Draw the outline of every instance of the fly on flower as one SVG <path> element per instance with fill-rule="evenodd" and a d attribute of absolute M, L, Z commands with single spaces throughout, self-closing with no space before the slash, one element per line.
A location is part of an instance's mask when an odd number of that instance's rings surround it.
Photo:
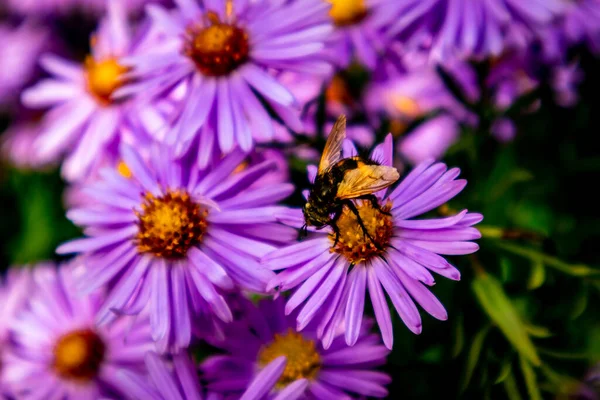
<path fill-rule="evenodd" d="M 346 135 L 346 117 L 343 115 L 338 118 L 329 135 L 319 165 L 317 175 L 303 210 L 305 221 L 304 232 L 308 226 L 315 226 L 318 230 L 330 225 L 336 235 L 335 240 L 336 245 L 339 238 L 339 229 L 336 224 L 345 206 L 355 215 L 365 235 L 375 244 L 368 231 L 365 227 L 353 200 L 366 200 L 371 202 L 373 208 L 386 213 L 380 206 L 374 193 L 387 188 L 396 182 L 399 178 L 399 173 L 395 168 L 381 165 L 376 161 L 365 157 L 357 156 L 342 159 L 342 145 Z"/>

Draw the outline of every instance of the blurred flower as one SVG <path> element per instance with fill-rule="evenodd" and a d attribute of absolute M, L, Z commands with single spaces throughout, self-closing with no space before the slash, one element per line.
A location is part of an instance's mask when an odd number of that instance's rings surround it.
<path fill-rule="evenodd" d="M 391 132 L 397 138 L 398 148 L 403 157 L 411 163 L 416 164 L 431 158 L 440 159 L 446 151 L 459 137 L 461 127 L 460 123 L 473 122 L 474 116 L 461 104 L 455 98 L 448 90 L 436 71 L 432 67 L 426 66 L 419 69 L 407 72 L 401 75 L 396 74 L 393 78 L 374 82 L 370 87 L 366 96 L 366 106 L 371 116 L 375 119 L 383 113 L 391 122 Z M 460 82 L 469 82 L 473 80 L 470 69 L 465 65 L 456 65 L 452 67 L 453 77 Z M 413 131 L 406 132 L 407 127 L 420 119 L 424 119 Z M 465 92 L 467 98 L 472 98 L 478 96 L 472 89 Z"/>
<path fill-rule="evenodd" d="M 215 154 L 215 147 L 226 154 L 238 145 L 244 151 L 250 151 L 254 141 L 269 141 L 273 136 L 273 122 L 261 99 L 293 130 L 300 126 L 298 103 L 292 94 L 272 71 L 290 71 L 313 74 L 327 74 L 330 69 L 329 64 L 319 59 L 319 52 L 323 47 L 323 41 L 332 29 L 327 19 L 327 5 L 321 0 L 285 1 L 263 0 L 253 2 L 204 0 L 201 7 L 196 0 L 179 0 L 177 9 L 172 12 L 160 7 L 149 8 L 149 13 L 158 34 L 155 43 L 139 56 L 131 57 L 126 62 L 133 67 L 133 75 L 137 81 L 119 90 L 115 95 L 120 96 L 135 93 L 146 98 L 159 98 L 179 85 L 185 85 L 187 91 L 174 115 L 174 132 L 165 138 L 165 143 L 175 148 L 177 156 L 183 156 L 192 145 L 197 150 L 199 167 L 205 167 Z"/>
<path fill-rule="evenodd" d="M 500 54 L 508 47 L 516 46 L 522 47 L 535 37 L 536 29 L 554 21 L 564 9 L 564 2 L 560 0 L 531 0 L 525 3 L 520 0 L 498 0 L 478 1 L 456 0 L 402 0 L 393 2 L 395 10 L 389 9 L 389 18 L 395 20 L 388 31 L 389 36 L 400 38 L 408 50 L 429 49 L 431 61 L 445 61 L 456 57 L 462 59 L 482 59 Z"/>
<path fill-rule="evenodd" d="M 327 44 L 327 54 L 331 62 L 342 68 L 348 67 L 354 59 L 372 71 L 376 66 L 389 41 L 385 37 L 383 30 L 389 22 L 387 14 L 389 10 L 389 1 L 383 0 L 323 0 L 331 4 L 329 15 L 336 28 Z"/>
<path fill-rule="evenodd" d="M 503 142 L 509 142 L 513 140 L 516 135 L 516 127 L 514 123 L 511 119 L 507 118 L 497 118 L 492 124 L 491 128 L 491 133 L 498 141 Z"/>
<path fill-rule="evenodd" d="M 67 216 L 75 223 L 84 227 L 88 237 L 59 246 L 58 253 L 88 253 L 86 273 L 80 283 L 81 288 L 88 291 L 109 283 L 112 287 L 98 319 L 103 322 L 114 318 L 113 309 L 126 314 L 136 314 L 149 304 L 153 337 L 161 352 L 180 349 L 190 344 L 192 328 L 198 328 L 198 334 L 212 334 L 216 328 L 214 317 L 227 323 L 233 317 L 220 291 L 232 289 L 235 283 L 255 292 L 263 292 L 272 272 L 260 266 L 258 259 L 276 248 L 275 244 L 288 243 L 297 236 L 295 230 L 276 223 L 274 212 L 279 209 L 275 204 L 293 192 L 293 186 L 285 183 L 256 187 L 251 186 L 276 166 L 275 161 L 268 160 L 245 169 L 243 152 L 236 150 L 206 170 L 199 170 L 194 162 L 170 161 L 170 154 L 158 146 L 152 149 L 146 162 L 131 147 L 123 146 L 121 153 L 122 165 L 117 169 L 106 169 L 101 172 L 102 180 L 86 187 L 86 192 L 96 201 L 68 212 Z"/>
<path fill-rule="evenodd" d="M 152 346 L 147 318 L 139 318 L 134 321 L 124 318 L 104 327 L 95 326 L 95 318 L 103 299 L 103 293 L 98 292 L 81 297 L 75 294 L 75 285 L 78 263 L 58 269 L 48 265 L 36 267 L 32 273 L 35 286 L 28 293 L 28 304 L 13 321 L 10 327 L 10 333 L 13 344 L 4 360 L 5 378 L 15 397 L 19 399 L 87 399 L 118 396 L 116 389 L 117 370 L 122 368 L 143 371 L 143 356 Z"/>
<path fill-rule="evenodd" d="M 27 107 L 42 109 L 50 108 L 42 121 L 43 129 L 34 149 L 42 159 L 55 158 L 62 154 L 66 154 L 66 160 L 62 168 L 63 176 L 69 180 L 77 180 L 85 177 L 97 162 L 110 156 L 108 149 L 116 147 L 125 135 L 142 130 L 133 128 L 138 122 L 136 117 L 142 112 L 134 107 L 130 101 L 117 101 L 112 98 L 113 92 L 125 83 L 126 68 L 121 63 L 121 58 L 132 53 L 134 46 L 121 3 L 117 0 L 113 0 L 107 18 L 103 20 L 96 35 L 92 39 L 92 53 L 81 66 L 52 55 L 42 56 L 41 63 L 43 68 L 53 76 L 42 80 L 32 87 L 24 91 L 22 99 Z"/>
<path fill-rule="evenodd" d="M 197 374 L 197 368 L 185 351 L 172 356 L 172 360 L 163 359 L 154 352 L 148 352 L 145 357 L 146 366 L 148 371 L 148 376 L 144 377 L 129 370 L 121 370 L 119 374 L 120 385 L 127 398 L 136 399 L 169 400 L 191 400 L 212 399 L 202 395 L 202 391 Z"/>
<path fill-rule="evenodd" d="M 572 107 L 579 101 L 578 90 L 578 86 L 583 80 L 583 72 L 581 71 L 577 62 L 574 62 L 568 65 L 555 65 L 552 71 L 551 84 L 555 92 L 555 99 L 557 104 L 564 107 Z"/>
<path fill-rule="evenodd" d="M 111 0 L 4 0 L 8 9 L 12 12 L 20 15 L 40 17 L 41 16 L 54 16 L 76 11 L 82 11 L 86 13 L 100 14 L 106 12 L 109 7 L 108 4 Z M 119 0 L 122 6 L 127 12 L 132 13 L 141 11 L 145 5 L 152 2 L 168 3 L 172 0 Z"/>
<path fill-rule="evenodd" d="M 17 27 L 13 27 L 6 24 L 0 24 L 0 109 L 10 107 L 15 103 L 21 90 L 32 81 L 37 71 L 37 62 L 41 53 L 48 50 L 50 43 L 48 31 L 32 22 L 27 21 L 22 23 Z"/>
<path fill-rule="evenodd" d="M 18 168 L 25 169 L 40 169 L 52 164 L 55 160 L 50 158 L 44 159 L 36 152 L 32 150 L 35 142 L 38 138 L 42 131 L 39 121 L 33 120 L 16 121 L 4 132 L 0 140 L 0 151 L 3 158 Z"/>
<path fill-rule="evenodd" d="M 0 398 L 8 394 L 8 386 L 5 380 L 5 368 L 4 370 L 5 356 L 8 352 L 9 342 L 9 330 L 15 321 L 16 317 L 24 306 L 31 292 L 32 282 L 30 272 L 27 267 L 14 267 L 8 271 L 6 279 L 0 278 Z"/>
<path fill-rule="evenodd" d="M 419 165 L 386 197 L 380 195 L 379 203 L 388 214 L 376 209 L 367 201 L 355 203 L 360 216 L 375 244 L 363 232 L 356 217 L 346 208 L 336 224 L 340 231 L 339 241 L 335 242 L 335 235 L 329 227 L 323 232 L 317 232 L 314 238 L 280 249 L 262 258 L 267 269 L 282 270 L 270 283 L 269 288 L 277 288 L 281 291 L 297 288 L 286 304 L 286 314 L 304 304 L 297 318 L 297 329 L 302 330 L 313 320 L 318 321 L 317 336 L 322 339 L 325 348 L 329 348 L 340 323 L 344 326 L 346 343 L 353 346 L 358 340 L 364 308 L 365 292 L 368 288 L 375 314 L 385 345 L 391 349 L 393 342 L 392 323 L 382 285 L 407 327 L 416 334 L 421 332 L 421 318 L 415 305 L 415 301 L 436 319 L 445 320 L 447 315 L 443 305 L 425 288 L 436 283 L 430 271 L 458 281 L 460 273 L 440 255 L 457 255 L 473 253 L 478 250 L 478 244 L 471 242 L 482 235 L 472 226 L 483 219 L 480 214 L 463 211 L 456 215 L 440 219 L 415 220 L 411 219 L 442 205 L 455 196 L 466 186 L 466 180 L 455 180 L 460 171 L 456 168 L 448 170 L 445 164 L 428 161 Z M 388 166 L 392 161 L 392 142 L 390 134 L 384 143 L 375 149 L 372 157 Z M 279 218 L 300 227 L 305 222 L 300 210 L 290 210 Z M 316 168 L 310 168 L 309 173 L 312 182 L 316 174 Z M 345 156 L 356 154 L 347 147 Z"/>
<path fill-rule="evenodd" d="M 226 327 L 226 340 L 218 345 L 227 353 L 210 357 L 202 363 L 201 368 L 208 389 L 221 394 L 226 398 L 236 398 L 244 392 L 241 399 L 246 400 L 273 399 L 330 399 L 353 398 L 364 396 L 381 398 L 387 396 L 386 386 L 390 381 L 390 376 L 376 370 L 377 366 L 385 364 L 385 358 L 389 352 L 375 335 L 369 334 L 370 323 L 365 323 L 354 348 L 347 348 L 339 335 L 327 351 L 317 341 L 316 332 L 312 329 L 307 329 L 301 333 L 296 330 L 293 316 L 286 316 L 284 312 L 284 300 L 280 298 L 276 300 L 261 300 L 257 306 L 245 302 L 245 313 L 241 318 Z"/>
<path fill-rule="evenodd" d="M 600 25 L 598 22 L 600 19 L 600 1 L 596 0 L 572 0 L 566 2 L 566 9 L 563 20 L 563 31 L 569 42 L 575 44 L 584 43 L 588 45 L 593 52 L 600 53 Z"/>

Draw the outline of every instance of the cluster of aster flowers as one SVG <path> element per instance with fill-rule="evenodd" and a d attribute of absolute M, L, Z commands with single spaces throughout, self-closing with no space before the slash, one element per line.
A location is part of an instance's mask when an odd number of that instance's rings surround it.
<path fill-rule="evenodd" d="M 182 0 L 149 2 L 122 0 L 10 0 L 1 6 L 10 18 L 0 29 L 0 105 L 11 114 L 12 126 L 2 135 L 2 155 L 19 167 L 34 168 L 56 163 L 68 184 L 67 217 L 83 229 L 83 236 L 58 246 L 57 254 L 75 257 L 58 266 L 51 263 L 11 270 L 0 282 L 0 395 L 21 399 L 313 399 L 386 397 L 390 377 L 380 369 L 393 345 L 391 304 L 409 331 L 419 335 L 423 326 L 418 306 L 440 321 L 449 315 L 432 292 L 436 275 L 459 281 L 461 273 L 443 256 L 470 254 L 478 250 L 480 214 L 465 210 L 440 216 L 435 211 L 466 188 L 459 171 L 438 161 L 466 127 L 481 123 L 472 106 L 486 94 L 495 111 L 490 130 L 501 140 L 511 140 L 516 128 L 504 113 L 518 97 L 533 91 L 541 81 L 534 66 L 549 65 L 558 99 L 564 106 L 576 101 L 574 86 L 579 78 L 575 62 L 560 57 L 568 46 L 587 44 L 593 50 L 600 48 L 600 4 L 595 0 L 567 3 L 561 0 L 533 0 L 526 6 L 518 0 L 254 0 Z M 341 113 L 350 117 L 342 157 L 356 157 L 357 147 L 372 147 L 371 158 L 382 165 L 413 169 L 390 188 L 376 193 L 374 201 L 355 200 L 356 214 L 344 207 L 334 228 L 310 229 L 309 237 L 299 240 L 299 230 L 305 223 L 301 210 L 281 203 L 298 189 L 288 179 L 289 158 L 317 164 L 320 149 L 305 144 L 318 142 Z M 79 7 L 101 15 L 89 41 L 88 55 L 78 61 L 51 39 L 52 31 L 34 24 L 34 18 L 63 16 Z M 194 358 L 193 347 L 204 342 L 220 350 L 202 361 Z M 459 99 L 446 83 L 449 78 L 463 91 Z M 361 88 L 351 87 L 357 75 L 369 77 Z M 481 79 L 475 68 L 487 62 L 488 75 Z M 307 179 L 312 182 L 319 170 L 310 164 Z M 365 315 L 366 302 L 371 301 L 374 318 Z M 392 132 L 383 138 L 374 135 L 382 127 Z"/>

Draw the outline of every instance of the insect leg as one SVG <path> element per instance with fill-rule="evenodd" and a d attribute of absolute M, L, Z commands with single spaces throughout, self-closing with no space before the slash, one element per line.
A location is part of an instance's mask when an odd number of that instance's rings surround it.
<path fill-rule="evenodd" d="M 368 194 L 370 195 L 364 195 L 357 198 L 355 199 L 360 199 L 369 201 L 370 202 L 372 207 L 377 210 L 383 214 L 390 216 L 392 214 L 388 211 L 386 211 L 380 206 L 378 198 L 374 195 L 372 194 Z"/>
<path fill-rule="evenodd" d="M 334 247 L 336 246 L 339 240 L 340 232 L 339 227 L 338 229 L 337 222 L 338 220 L 342 214 L 343 209 L 343 205 L 339 207 L 338 207 L 335 212 L 334 217 L 330 220 L 329 225 L 334 230 L 335 234 L 335 238 L 333 246 Z"/>
<path fill-rule="evenodd" d="M 364 235 L 368 237 L 369 239 L 378 249 L 383 250 L 380 247 L 370 234 L 366 228 L 360 215 L 357 208 L 352 200 L 346 200 L 344 202 L 356 217 L 359 224 L 359 225 L 363 231 Z"/>

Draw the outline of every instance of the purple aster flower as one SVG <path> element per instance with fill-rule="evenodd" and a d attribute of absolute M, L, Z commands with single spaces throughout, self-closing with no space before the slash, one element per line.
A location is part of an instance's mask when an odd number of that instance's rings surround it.
<path fill-rule="evenodd" d="M 201 335 L 217 328 L 217 320 L 230 322 L 232 314 L 220 291 L 233 289 L 235 283 L 253 292 L 263 292 L 273 273 L 259 265 L 260 258 L 282 244 L 295 239 L 297 235 L 294 229 L 277 224 L 275 214 L 281 208 L 274 205 L 293 192 L 293 185 L 285 183 L 271 183 L 261 186 L 252 185 L 273 170 L 276 164 L 272 159 L 247 168 L 243 151 L 236 150 L 207 169 L 199 170 L 194 162 L 172 161 L 164 149 L 152 148 L 145 161 L 130 147 L 124 145 L 120 155 L 126 167 L 120 173 L 114 169 L 102 170 L 101 180 L 87 188 L 87 195 L 96 200 L 66 213 L 71 220 L 85 228 L 87 237 L 59 246 L 58 253 L 87 253 L 86 273 L 80 283 L 82 290 L 89 291 L 108 283 L 112 288 L 98 317 L 103 322 L 112 318 L 114 309 L 126 314 L 138 314 L 148 303 L 153 336 L 161 352 L 185 347 L 190 343 L 193 326 Z"/>
<path fill-rule="evenodd" d="M 14 397 L 21 399 L 94 399 L 102 397 L 119 397 L 116 373 L 120 368 L 143 372 L 143 355 L 153 347 L 147 318 L 139 318 L 134 321 L 124 318 L 100 328 L 95 323 L 95 318 L 100 309 L 104 294 L 100 291 L 82 297 L 75 294 L 74 290 L 79 264 L 74 264 L 57 269 L 52 266 L 39 266 L 32 271 L 33 287 L 28 293 L 28 303 L 15 318 L 10 327 L 11 346 L 3 362 L 5 378 Z"/>
<path fill-rule="evenodd" d="M 162 358 L 154 352 L 148 352 L 145 357 L 146 367 L 148 372 L 147 376 L 137 374 L 130 370 L 122 370 L 119 375 L 121 387 L 127 397 L 133 399 L 164 400 L 200 400 L 204 398 L 210 400 L 210 396 L 203 396 L 195 363 L 190 358 L 185 351 L 172 356 L 172 359 Z"/>
<path fill-rule="evenodd" d="M 331 4 L 329 15 L 336 28 L 328 43 L 326 52 L 331 61 L 341 68 L 345 68 L 354 60 L 371 70 L 375 69 L 378 62 L 385 50 L 386 46 L 389 42 L 384 34 L 384 30 L 390 22 L 388 14 L 390 7 L 388 0 L 324 0 Z"/>
<path fill-rule="evenodd" d="M 108 3 L 112 0 L 4 0 L 8 9 L 12 12 L 20 15 L 37 17 L 44 16 L 54 16 L 64 14 L 75 11 L 82 11 L 86 13 L 99 14 L 104 12 L 109 8 Z M 169 3 L 169 0 L 119 0 L 125 10 L 130 13 L 138 12 L 147 4 L 151 2 L 156 2 Z"/>
<path fill-rule="evenodd" d="M 30 83 L 37 71 L 37 62 L 39 57 L 42 52 L 48 49 L 49 45 L 49 35 L 46 30 L 37 26 L 30 22 L 24 22 L 15 28 L 5 24 L 0 24 L 0 108 L 11 107 L 18 99 L 18 95 L 23 88 Z"/>
<path fill-rule="evenodd" d="M 315 232 L 312 238 L 275 251 L 262 259 L 265 266 L 274 270 L 283 270 L 269 283 L 269 288 L 277 288 L 281 291 L 296 289 L 287 302 L 286 313 L 299 309 L 296 328 L 301 331 L 312 322 L 318 323 L 317 334 L 326 349 L 330 346 L 340 325 L 344 327 L 346 344 L 355 345 L 360 335 L 366 290 L 370 295 L 375 314 L 385 345 L 391 349 L 393 342 L 391 319 L 384 292 L 388 294 L 402 320 L 411 331 L 417 334 L 421 332 L 421 319 L 415 302 L 437 319 L 447 320 L 447 314 L 443 306 L 426 287 L 436 284 L 432 272 L 454 280 L 461 278 L 458 270 L 446 261 L 441 255 L 459 255 L 472 253 L 478 250 L 478 244 L 471 242 L 482 235 L 472 226 L 482 220 L 482 215 L 465 211 L 449 217 L 437 219 L 413 219 L 444 204 L 458 194 L 467 185 L 464 179 L 456 179 L 460 172 L 458 168 L 448 169 L 445 164 L 428 161 L 417 165 L 387 197 L 380 194 L 380 205 L 389 215 L 372 207 L 370 202 L 355 202 L 360 216 L 376 245 L 364 234 L 354 215 L 346 208 L 337 223 L 340 233 L 337 244 L 331 229 Z M 389 134 L 385 142 L 375 149 L 372 157 L 386 165 L 392 165 L 392 140 Z M 281 220 L 300 226 L 305 223 L 300 210 L 290 210 L 280 216 Z M 356 154 L 347 142 L 345 156 Z M 310 179 L 314 179 L 316 168 L 309 169 Z"/>
<path fill-rule="evenodd" d="M 26 267 L 15 267 L 8 271 L 6 279 L 0 278 L 0 398 L 4 398 L 2 396 L 7 394 L 8 386 L 5 381 L 4 376 L 4 364 L 9 345 L 8 338 L 9 329 L 15 321 L 15 318 L 24 306 L 31 291 L 32 284 L 31 275 Z"/>
<path fill-rule="evenodd" d="M 595 53 L 600 52 L 600 26 L 598 22 L 600 19 L 600 1 L 596 0 L 572 0 L 567 2 L 562 25 L 564 34 L 570 43 L 586 43 Z"/>
<path fill-rule="evenodd" d="M 69 180 L 76 180 L 85 177 L 99 159 L 104 159 L 109 153 L 109 148 L 115 148 L 121 140 L 142 130 L 134 128 L 137 124 L 137 115 L 144 112 L 133 108 L 132 101 L 117 101 L 112 99 L 112 93 L 125 82 L 124 76 L 127 70 L 121 63 L 121 58 L 131 54 L 135 48 L 121 3 L 117 0 L 112 0 L 107 18 L 103 20 L 96 35 L 92 38 L 92 53 L 81 66 L 53 55 L 42 56 L 41 65 L 52 77 L 42 80 L 24 92 L 22 98 L 25 105 L 31 108 L 45 109 L 50 108 L 43 120 L 43 131 L 35 147 L 41 158 L 53 158 L 61 154 L 67 154 L 62 170 L 64 176 Z"/>
<path fill-rule="evenodd" d="M 133 75 L 138 81 L 118 91 L 116 95 L 136 93 L 145 98 L 159 98 L 176 87 L 185 86 L 186 92 L 172 117 L 174 128 L 165 139 L 165 143 L 175 148 L 177 156 L 183 156 L 192 145 L 197 150 L 199 167 L 205 167 L 215 154 L 215 147 L 228 154 L 237 144 L 244 151 L 250 151 L 255 141 L 270 141 L 274 136 L 274 123 L 261 99 L 290 127 L 295 130 L 300 126 L 298 105 L 293 95 L 277 76 L 275 71 L 289 71 L 314 74 L 328 74 L 330 65 L 318 57 L 324 41 L 332 29 L 327 17 L 327 4 L 320 0 L 287 1 L 261 0 L 252 2 L 236 0 L 221 1 L 209 0 L 200 3 L 195 0 L 179 0 L 177 8 L 172 12 L 157 6 L 149 7 L 148 11 L 156 32 L 160 32 L 152 46 L 138 56 L 129 58 L 128 62 L 133 68 Z"/>
<path fill-rule="evenodd" d="M 403 158 L 413 164 L 417 164 L 430 158 L 439 159 L 443 156 L 448 148 L 458 139 L 462 123 L 473 123 L 476 119 L 448 90 L 435 70 L 427 65 L 416 70 L 409 71 L 401 75 L 396 74 L 393 78 L 374 82 L 368 90 L 366 101 L 367 108 L 372 115 L 384 114 L 390 121 L 393 134 L 400 137 L 397 146 Z M 452 67 L 453 76 L 467 88 L 465 96 L 473 100 L 477 98 L 478 94 L 475 86 L 468 84 L 476 79 L 471 75 L 472 70 L 466 65 L 455 63 Z M 418 118 L 426 118 L 414 131 L 406 133 L 406 128 Z M 427 118 L 435 113 L 440 115 Z"/>
<path fill-rule="evenodd" d="M 355 348 L 348 348 L 339 335 L 327 350 L 318 343 L 316 331 L 311 327 L 299 333 L 295 327 L 295 316 L 286 316 L 284 310 L 284 300 L 280 298 L 275 300 L 263 300 L 256 306 L 247 301 L 242 302 L 242 318 L 226 327 L 226 340 L 216 345 L 224 350 L 226 354 L 213 356 L 205 360 L 201 366 L 207 389 L 221 395 L 226 399 L 241 399 L 245 400 L 272 399 L 333 399 L 367 397 L 384 397 L 388 394 L 385 387 L 390 381 L 390 376 L 376 370 L 377 366 L 385 364 L 386 357 L 389 352 L 381 343 L 377 336 L 369 333 L 371 325 L 368 321 L 362 326 Z"/>
<path fill-rule="evenodd" d="M 481 59 L 501 54 L 505 48 L 515 46 L 523 47 L 535 37 L 537 29 L 554 21 L 564 9 L 564 2 L 560 0 L 533 0 L 525 2 L 521 0 L 490 0 L 480 1 L 458 0 L 401 0 L 393 2 L 395 10 L 390 9 L 388 17 L 394 20 L 388 32 L 390 36 L 400 38 L 408 49 L 430 48 L 431 59 L 435 61 L 443 61 L 453 57 Z"/>

